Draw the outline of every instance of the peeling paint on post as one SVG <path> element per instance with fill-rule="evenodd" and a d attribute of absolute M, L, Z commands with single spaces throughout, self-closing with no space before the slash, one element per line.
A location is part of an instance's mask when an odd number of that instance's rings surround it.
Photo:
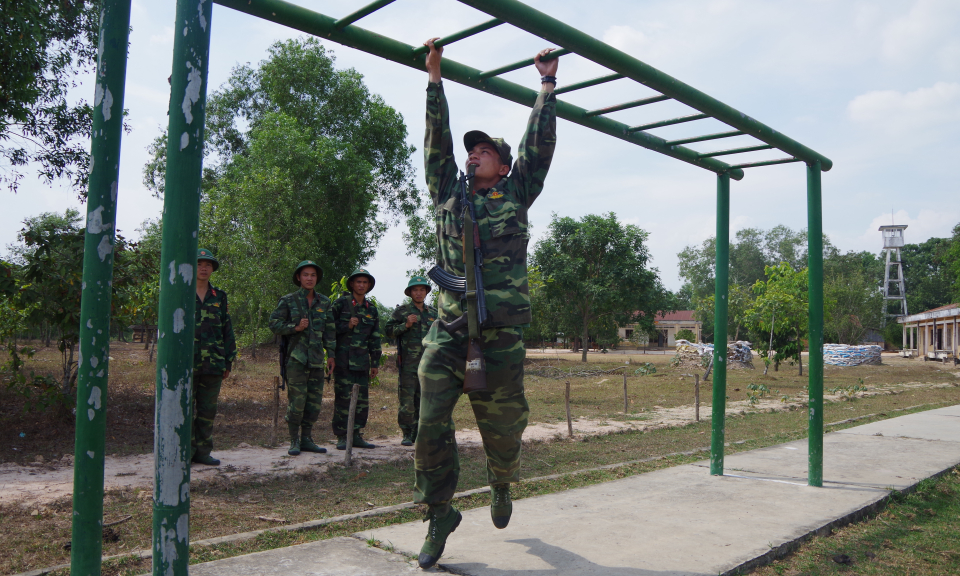
<path fill-rule="evenodd" d="M 194 273 L 196 258 L 202 162 L 202 152 L 212 4 L 207 0 L 178 0 L 169 117 L 161 261 L 167 263 L 161 277 L 155 429 L 155 479 L 153 533 L 153 574 L 157 576 L 186 576 L 188 572 L 189 538 L 189 505 L 191 413 L 195 300 Z"/>
<path fill-rule="evenodd" d="M 87 222 L 84 245 L 83 277 L 81 285 L 81 315 L 76 417 L 74 487 L 72 524 L 71 573 L 77 576 L 98 575 L 101 571 L 106 394 L 108 374 L 111 293 L 116 213 L 116 195 L 122 132 L 122 113 L 123 105 L 131 4 L 131 0 L 104 0 L 101 10 L 91 146 L 91 160 L 87 204 Z"/>
<path fill-rule="evenodd" d="M 717 176 L 716 252 L 713 375 L 711 455 L 711 475 L 723 475 L 724 465 L 725 411 L 726 397 L 726 383 L 727 367 L 725 362 L 727 353 L 728 282 L 729 262 L 729 203 L 730 177 L 728 173 L 722 173 Z"/>

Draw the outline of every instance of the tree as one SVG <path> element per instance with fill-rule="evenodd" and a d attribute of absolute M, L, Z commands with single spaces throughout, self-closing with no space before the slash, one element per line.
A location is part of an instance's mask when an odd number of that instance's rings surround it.
<path fill-rule="evenodd" d="M 280 296 L 290 290 L 290 270 L 305 257 L 320 262 L 328 279 L 344 276 L 374 255 L 377 244 L 389 225 L 400 218 L 414 215 L 422 202 L 422 194 L 413 183 L 410 156 L 415 149 L 406 144 L 407 131 L 402 116 L 366 89 L 361 75 L 351 69 L 335 70 L 333 55 L 312 38 L 275 43 L 259 66 L 237 65 L 227 83 L 208 98 L 206 161 L 202 194 L 200 243 L 215 252 L 223 265 L 213 280 L 230 293 L 232 313 L 241 343 L 254 343 L 269 335 L 264 321 Z M 162 195 L 164 137 L 151 147 L 154 157 L 144 168 L 144 183 L 158 195 Z"/>
<path fill-rule="evenodd" d="M 952 299 L 954 304 L 960 302 L 960 223 L 953 228 L 953 234 L 949 248 L 947 249 L 945 259 L 948 266 L 948 271 L 952 284 Z"/>
<path fill-rule="evenodd" d="M 951 290 L 956 281 L 950 275 L 950 266 L 948 262 L 952 239 L 942 238 L 931 238 L 921 244 L 906 244 L 901 250 L 908 308 L 911 315 L 951 303 Z"/>
<path fill-rule="evenodd" d="M 871 329 L 880 330 L 883 319 L 884 303 L 881 288 L 883 273 L 883 263 L 871 252 L 849 252 L 845 254 L 836 254 L 824 261 L 824 325 L 825 341 L 854 345 L 860 343 L 867 331 Z"/>
<path fill-rule="evenodd" d="M 774 364 L 777 371 L 781 362 L 786 359 L 795 360 L 799 365 L 799 372 L 802 376 L 802 339 L 806 336 L 808 324 L 807 269 L 794 270 L 788 263 L 784 262 L 777 266 L 768 266 L 765 271 L 767 277 L 766 281 L 757 281 L 752 288 L 755 298 L 753 304 L 744 314 L 744 322 L 750 332 L 756 348 L 767 363 L 769 350 L 775 350 Z M 770 342 L 772 332 L 772 347 Z"/>
<path fill-rule="evenodd" d="M 15 193 L 24 175 L 24 167 L 34 164 L 42 181 L 48 184 L 59 178 L 69 179 L 79 198 L 85 198 L 89 162 L 88 145 L 91 127 L 92 108 L 84 99 L 70 104 L 68 93 L 78 86 L 77 78 L 90 73 L 95 67 L 98 43 L 100 0 L 23 1 L 19 0 L 0 0 L 0 35 L 3 39 L 3 49 L 0 53 L 0 155 L 6 165 L 0 171 L 0 181 Z"/>
<path fill-rule="evenodd" d="M 538 267 L 546 280 L 541 290 L 553 306 L 562 311 L 563 325 L 579 331 L 584 345 L 582 360 L 587 361 L 587 343 L 591 332 L 599 336 L 619 324 L 636 321 L 642 325 L 639 329 L 650 328 L 656 313 L 664 309 L 667 302 L 667 293 L 660 283 L 657 270 L 649 267 L 649 255 L 646 245 L 648 233 L 633 225 L 620 223 L 613 212 L 606 215 L 588 215 L 577 221 L 568 217 L 560 218 L 554 213 L 546 237 L 537 243 L 531 264 Z M 577 333 L 568 328 L 567 333 Z"/>

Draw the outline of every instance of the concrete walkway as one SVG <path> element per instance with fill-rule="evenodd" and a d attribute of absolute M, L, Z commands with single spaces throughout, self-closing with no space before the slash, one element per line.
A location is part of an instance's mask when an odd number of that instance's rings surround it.
<path fill-rule="evenodd" d="M 439 566 L 449 572 L 473 576 L 657 576 L 680 575 L 713 576 L 764 563 L 793 549 L 804 538 L 856 519 L 876 508 L 892 489 L 905 490 L 960 463 L 960 405 L 867 424 L 824 436 L 824 488 L 806 486 L 807 453 L 805 440 L 738 454 L 725 458 L 725 477 L 710 477 L 708 461 L 679 466 L 615 481 L 514 502 L 513 520 L 506 530 L 496 530 L 491 524 L 488 507 L 466 511 L 460 527 L 449 539 Z M 392 576 L 417 572 L 411 557 L 419 551 L 427 527 L 418 521 L 340 538 L 191 566 L 194 576 L 244 576 L 248 574 Z M 364 541 L 373 538 L 393 548 L 399 555 L 367 547 Z"/>

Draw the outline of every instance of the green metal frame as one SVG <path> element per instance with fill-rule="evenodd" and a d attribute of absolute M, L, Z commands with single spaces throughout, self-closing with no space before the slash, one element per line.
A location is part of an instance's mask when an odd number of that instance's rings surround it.
<path fill-rule="evenodd" d="M 131 0 L 104 0 L 102 6 L 91 141 L 91 172 L 89 178 L 81 298 L 80 352 L 78 361 L 71 560 L 71 575 L 99 574 L 101 564 L 106 415 L 109 366 L 110 319 L 120 152 Z"/>
<path fill-rule="evenodd" d="M 493 18 L 443 37 L 435 43 L 446 46 L 506 23 L 561 47 L 547 58 L 579 55 L 609 70 L 602 76 L 556 87 L 557 96 L 615 81 L 637 83 L 637 99 L 590 111 L 558 98 L 558 117 L 717 174 L 716 332 L 713 371 L 711 474 L 723 475 L 725 404 L 730 180 L 741 180 L 747 168 L 799 162 L 807 165 L 809 256 L 809 485 L 822 486 L 822 399 L 823 379 L 822 211 L 820 173 L 832 168 L 832 160 L 706 94 L 602 42 L 516 0 L 458 0 Z M 171 84 L 163 229 L 159 324 L 156 413 L 153 574 L 188 574 L 189 469 L 193 352 L 194 274 L 199 218 L 199 200 L 212 3 L 177 0 L 177 28 Z M 94 119 L 93 156 L 85 256 L 76 455 L 73 573 L 98 574 L 102 515 L 104 421 L 109 325 L 109 285 L 113 265 L 107 249 L 112 246 L 121 114 L 115 113 L 104 123 Z M 213 0 L 221 5 L 423 71 L 427 51 L 361 28 L 355 23 L 396 1 L 378 0 L 339 19 L 280 0 Z M 116 111 L 122 110 L 126 39 L 131 0 L 106 0 L 100 40 L 106 47 L 98 66 L 98 104 L 102 87 L 110 87 Z M 530 107 L 538 92 L 499 77 L 534 62 L 530 58 L 485 71 L 445 58 L 442 72 L 445 79 Z M 611 113 L 672 100 L 692 108 L 695 113 L 632 127 L 609 117 Z M 669 140 L 648 132 L 653 129 L 710 118 L 729 126 L 731 130 Z M 700 153 L 684 145 L 747 135 L 761 143 Z M 787 157 L 730 164 L 716 158 L 774 149 L 784 152 Z M 91 394 L 100 386 L 99 406 Z M 85 368 L 96 359 L 97 372 Z M 93 415 L 80 425 L 87 410 Z"/>

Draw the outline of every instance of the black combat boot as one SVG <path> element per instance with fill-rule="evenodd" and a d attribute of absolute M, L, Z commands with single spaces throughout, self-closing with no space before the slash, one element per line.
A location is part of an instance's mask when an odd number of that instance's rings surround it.
<path fill-rule="evenodd" d="M 197 453 L 192 457 L 192 462 L 212 466 L 220 466 L 220 460 L 213 457 L 209 454 L 201 454 Z"/>
<path fill-rule="evenodd" d="M 431 507 L 424 521 L 430 521 L 427 535 L 418 557 L 418 563 L 421 568 L 426 569 L 435 565 L 443 553 L 447 537 L 456 530 L 462 519 L 461 513 L 451 506 L 447 505 L 446 515 Z"/>
<path fill-rule="evenodd" d="M 340 435 L 342 436 L 337 436 L 337 440 L 336 449 L 341 450 L 346 450 L 346 436 L 344 435 Z"/>
<path fill-rule="evenodd" d="M 298 456 L 301 451 L 300 426 L 299 424 L 293 424 L 288 422 L 288 427 L 290 438 L 290 446 L 287 453 L 292 456 Z"/>
<path fill-rule="evenodd" d="M 403 438 L 401 442 L 401 446 L 413 446 L 415 435 L 412 428 L 402 428 Z"/>
<path fill-rule="evenodd" d="M 508 483 L 499 483 L 491 486 L 491 518 L 496 528 L 501 529 L 506 528 L 510 520 L 512 512 L 512 503 L 510 493 L 510 487 Z"/>

